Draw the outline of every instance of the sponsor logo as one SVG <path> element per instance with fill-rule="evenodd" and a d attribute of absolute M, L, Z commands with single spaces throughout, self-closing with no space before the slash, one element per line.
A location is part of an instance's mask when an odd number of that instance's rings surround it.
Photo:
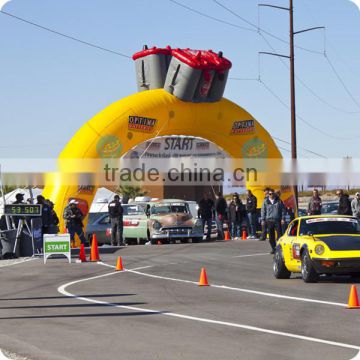
<path fill-rule="evenodd" d="M 199 151 L 205 150 L 209 150 L 210 146 L 210 143 L 208 142 L 197 142 L 196 145 L 196 150 L 201 150 Z"/>
<path fill-rule="evenodd" d="M 231 134 L 243 135 L 252 134 L 255 132 L 255 121 L 253 120 L 240 120 L 242 121 L 237 121 L 233 122 L 232 128 L 231 130 Z"/>
<path fill-rule="evenodd" d="M 155 127 L 157 121 L 158 120 L 149 118 L 136 116 L 129 116 L 128 123 L 128 129 L 133 131 L 137 131 L 149 133 L 153 131 Z"/>
<path fill-rule="evenodd" d="M 243 157 L 248 158 L 263 158 L 267 157 L 267 149 L 266 145 L 263 141 L 256 137 L 248 141 L 243 145 L 242 150 Z"/>
<path fill-rule="evenodd" d="M 79 186 L 78 187 L 78 193 L 85 194 L 93 194 L 94 190 L 95 190 L 95 186 L 89 185 L 81 185 Z"/>
<path fill-rule="evenodd" d="M 96 148 L 98 155 L 102 158 L 115 158 L 120 157 L 120 156 L 122 149 L 122 144 L 119 138 L 113 135 L 108 135 L 100 138 L 97 144 Z"/>

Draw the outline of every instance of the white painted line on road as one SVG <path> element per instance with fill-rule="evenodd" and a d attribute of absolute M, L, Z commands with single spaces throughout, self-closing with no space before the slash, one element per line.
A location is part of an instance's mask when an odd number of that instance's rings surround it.
<path fill-rule="evenodd" d="M 198 317 L 175 313 L 167 312 L 156 310 L 116 304 L 84 297 L 78 296 L 67 291 L 66 290 L 67 287 L 83 282 L 115 274 L 117 274 L 113 272 L 110 273 L 88 278 L 76 280 L 62 285 L 57 289 L 59 293 L 65 296 L 92 303 L 100 304 L 106 306 L 141 312 L 156 314 L 165 316 L 212 324 L 242 329 L 290 338 L 328 345 L 344 348 L 357 350 L 360 351 L 360 346 L 353 345 L 317 338 L 284 332 L 241 324 L 210 319 Z M 135 270 L 127 270 L 130 272 Z"/>
<path fill-rule="evenodd" d="M 4 354 L 1 350 L 0 348 L 0 360 L 8 360 L 9 358 L 4 355 Z"/>
<path fill-rule="evenodd" d="M 355 357 L 349 360 L 360 360 L 360 350 Z"/>
<path fill-rule="evenodd" d="M 15 260 L 2 260 L 2 262 L 0 264 L 0 268 L 5 267 L 13 266 L 16 265 L 31 261 L 35 260 L 38 258 L 30 257 L 32 258 L 27 258 L 19 260 L 13 259 Z"/>
<path fill-rule="evenodd" d="M 269 255 L 269 253 L 254 253 L 256 254 L 241 255 L 230 257 L 233 258 L 243 258 L 247 257 L 260 256 Z"/>
<path fill-rule="evenodd" d="M 273 293 L 253 290 L 241 288 L 232 287 L 221 285 L 211 284 L 210 287 L 228 290 L 241 292 L 258 295 L 277 298 L 289 300 L 321 304 L 335 306 L 346 307 L 348 304 L 342 303 L 332 302 L 314 299 L 284 295 Z M 129 270 L 127 271 L 140 275 L 160 279 L 178 282 L 189 283 L 193 284 L 198 285 L 198 282 L 180 279 L 161 276 L 157 275 L 149 274 L 137 271 L 135 270 Z"/>
<path fill-rule="evenodd" d="M 108 264 L 105 263 L 100 261 L 101 262 L 97 262 L 97 264 L 116 269 L 116 266 Z M 144 266 L 132 269 L 132 271 L 137 270 L 141 270 L 153 267 L 153 265 L 148 265 L 150 266 Z M 124 268 L 124 271 L 130 271 L 128 270 Z"/>

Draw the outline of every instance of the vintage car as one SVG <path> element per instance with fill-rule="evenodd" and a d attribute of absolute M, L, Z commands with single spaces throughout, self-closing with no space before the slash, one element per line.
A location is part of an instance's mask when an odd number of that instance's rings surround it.
<path fill-rule="evenodd" d="M 193 217 L 190 211 L 188 203 L 182 200 L 163 200 L 160 201 L 149 203 L 149 220 L 150 240 L 152 244 L 156 244 L 158 241 L 165 242 L 169 242 L 177 240 L 186 241 L 192 238 L 192 242 L 199 242 L 203 240 L 203 232 L 202 221 Z"/>
<path fill-rule="evenodd" d="M 145 204 L 135 203 L 122 205 L 124 211 L 123 216 L 123 236 L 128 244 L 134 243 L 141 244 L 147 242 L 149 239 L 148 222 L 148 218 L 145 211 Z M 109 215 L 107 211 L 106 212 L 94 213 L 89 213 L 89 218 L 86 233 L 90 242 L 93 234 L 96 234 L 98 243 L 99 245 L 111 243 L 111 228 Z"/>
<path fill-rule="evenodd" d="M 301 273 L 302 279 L 306 282 L 316 282 L 321 274 L 330 274 L 360 276 L 360 226 L 359 219 L 350 216 L 330 215 L 319 215 L 315 216 L 308 216 L 297 218 L 290 223 L 285 234 L 278 240 L 273 260 L 273 271 L 276 278 L 281 279 L 289 279 L 292 273 Z"/>

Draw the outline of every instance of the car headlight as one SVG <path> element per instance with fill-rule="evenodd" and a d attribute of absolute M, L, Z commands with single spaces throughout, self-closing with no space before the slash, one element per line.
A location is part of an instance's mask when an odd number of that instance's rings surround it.
<path fill-rule="evenodd" d="M 161 223 L 158 221 L 154 221 L 153 225 L 152 225 L 154 230 L 160 230 L 161 228 Z"/>
<path fill-rule="evenodd" d="M 321 255 L 323 254 L 325 250 L 324 246 L 319 244 L 320 245 L 316 245 L 315 248 L 315 252 L 317 255 Z"/>

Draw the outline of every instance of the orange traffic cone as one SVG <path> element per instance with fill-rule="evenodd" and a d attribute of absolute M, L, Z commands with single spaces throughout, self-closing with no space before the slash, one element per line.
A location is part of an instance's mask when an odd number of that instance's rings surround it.
<path fill-rule="evenodd" d="M 349 299 L 347 308 L 350 309 L 360 308 L 360 305 L 358 297 L 357 290 L 355 285 L 352 285 L 351 288 L 349 296 Z"/>
<path fill-rule="evenodd" d="M 96 234 L 93 234 L 91 247 L 90 260 L 91 262 L 100 261 L 98 247 L 97 241 Z"/>
<path fill-rule="evenodd" d="M 226 241 L 231 240 L 230 234 L 228 230 L 227 229 L 224 233 L 224 240 Z"/>
<path fill-rule="evenodd" d="M 207 281 L 207 276 L 205 268 L 202 268 L 201 271 L 199 282 L 198 286 L 209 286 L 208 279 Z"/>
<path fill-rule="evenodd" d="M 246 240 L 247 238 L 247 234 L 246 230 L 243 230 L 242 233 L 242 240 Z"/>
<path fill-rule="evenodd" d="M 81 244 L 79 255 L 79 259 L 81 262 L 85 262 L 87 261 L 86 256 L 84 244 Z"/>
<path fill-rule="evenodd" d="M 122 262 L 122 258 L 120 255 L 117 260 L 116 268 L 115 271 L 122 271 L 124 270 Z"/>

